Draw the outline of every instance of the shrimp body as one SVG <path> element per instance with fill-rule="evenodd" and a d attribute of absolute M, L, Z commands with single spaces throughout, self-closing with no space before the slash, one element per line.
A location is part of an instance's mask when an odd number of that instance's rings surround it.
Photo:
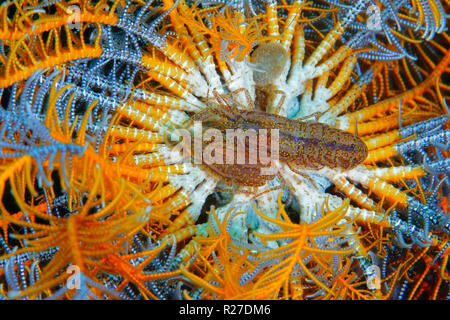
<path fill-rule="evenodd" d="M 242 116 L 242 127 L 246 127 L 248 122 L 252 128 L 279 129 L 279 156 L 281 161 L 292 162 L 292 164 L 305 168 L 319 169 L 323 167 L 348 169 L 352 169 L 364 161 L 368 153 L 368 148 L 362 140 L 353 134 L 340 130 L 318 122 L 313 123 L 303 122 L 286 118 L 281 116 L 258 111 L 250 111 Z"/>
<path fill-rule="evenodd" d="M 243 132 L 253 129 L 258 137 L 262 129 L 266 129 L 267 137 L 267 143 L 266 150 L 271 150 L 270 145 L 274 143 L 278 143 L 278 159 L 299 168 L 312 169 L 319 169 L 324 167 L 335 168 L 340 168 L 345 170 L 352 169 L 364 161 L 368 153 L 368 148 L 361 139 L 350 133 L 330 127 L 324 124 L 303 122 L 277 115 L 255 110 L 245 111 L 226 109 L 209 109 L 195 115 L 192 119 L 206 122 L 208 127 L 217 129 L 224 133 L 230 129 L 239 129 Z M 275 176 L 271 175 L 264 175 L 260 173 L 260 169 L 269 166 L 259 162 L 255 164 L 223 163 L 218 164 L 212 163 L 207 166 L 227 180 L 231 180 L 236 183 L 248 186 L 260 186 Z M 257 150 L 251 150 L 249 143 L 245 142 L 245 153 L 247 157 L 253 155 L 259 154 L 260 143 Z M 278 137 L 274 138 L 271 132 L 272 129 L 278 130 Z M 229 150 L 224 149 L 224 154 Z M 271 141 L 275 138 L 279 141 Z"/>

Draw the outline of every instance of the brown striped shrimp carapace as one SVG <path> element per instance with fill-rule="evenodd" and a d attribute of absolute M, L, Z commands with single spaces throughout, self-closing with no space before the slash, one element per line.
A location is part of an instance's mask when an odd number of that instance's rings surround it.
<path fill-rule="evenodd" d="M 266 160 L 280 160 L 300 169 L 340 168 L 346 170 L 354 168 L 366 159 L 368 152 L 368 148 L 360 138 L 348 132 L 333 128 L 325 124 L 316 122 L 306 122 L 290 119 L 282 116 L 255 110 L 240 110 L 234 107 L 222 105 L 211 107 L 192 116 L 191 121 L 201 121 L 206 130 L 214 128 L 221 132 L 223 139 L 220 144 L 223 148 L 222 161 L 208 163 L 207 167 L 228 181 L 247 186 L 263 186 L 267 180 L 271 180 L 275 176 L 270 174 L 264 175 L 260 169 L 272 165 Z M 246 162 L 227 162 L 227 153 L 234 153 L 234 160 L 238 159 L 238 151 L 242 153 L 244 149 Z M 227 142 L 229 133 L 235 131 L 231 147 Z M 204 146 L 212 141 L 203 141 Z M 249 159 L 258 159 L 252 163 Z M 252 137 L 257 143 L 252 144 Z M 263 153 L 259 148 L 265 148 Z"/>

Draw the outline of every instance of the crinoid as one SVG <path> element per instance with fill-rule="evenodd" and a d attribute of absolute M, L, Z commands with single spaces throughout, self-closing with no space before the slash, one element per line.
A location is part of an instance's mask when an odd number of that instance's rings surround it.
<path fill-rule="evenodd" d="M 449 214 L 448 106 L 449 37 L 444 28 L 448 5 L 435 0 L 281 1 L 137 1 L 133 0 L 67 1 L 11 0 L 0 7 L 0 205 L 0 295 L 5 298 L 104 299 L 129 298 L 136 299 L 443 299 L 448 297 Z M 194 133 L 197 122 L 219 133 L 218 138 L 193 139 L 205 153 L 227 130 L 280 129 L 283 157 L 274 163 L 275 173 L 262 176 L 247 167 L 197 162 L 194 156 L 183 157 L 180 146 L 189 144 L 180 133 Z M 76 10 L 80 14 L 74 25 L 68 22 Z M 80 270 L 78 279 L 67 273 L 67 269 Z M 74 278 L 78 288 L 67 286 Z M 231 152 L 240 153 L 233 142 Z M 259 154 L 248 149 L 245 155 Z"/>

